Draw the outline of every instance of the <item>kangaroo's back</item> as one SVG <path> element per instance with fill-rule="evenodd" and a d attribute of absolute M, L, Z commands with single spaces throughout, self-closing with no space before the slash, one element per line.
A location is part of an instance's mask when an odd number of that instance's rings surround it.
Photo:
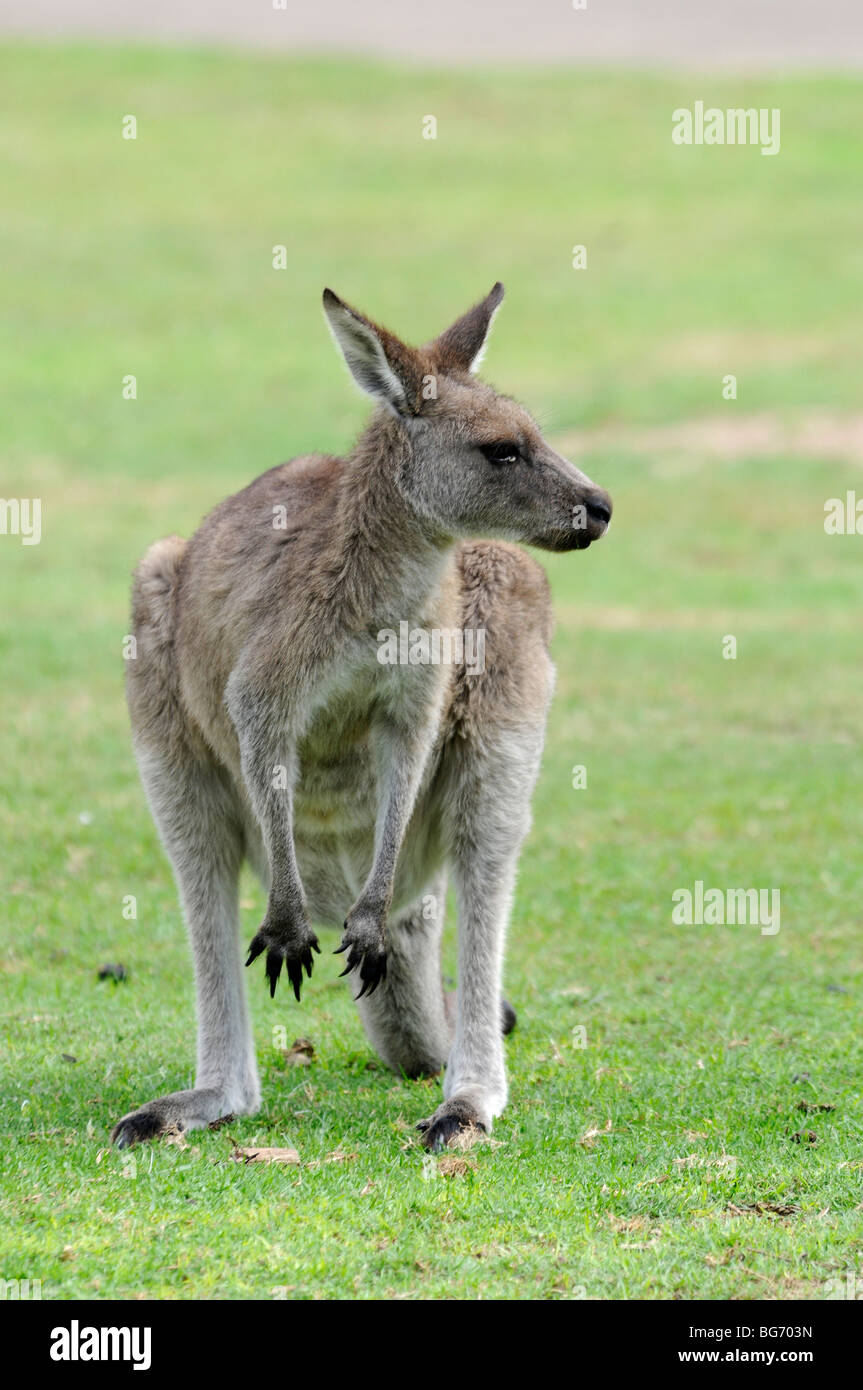
<path fill-rule="evenodd" d="M 173 745 L 182 735 L 181 731 L 185 721 L 182 713 L 179 674 L 175 655 L 176 607 L 180 573 L 189 544 L 176 534 L 151 544 L 135 570 L 132 588 L 132 633 L 135 645 L 132 659 L 128 661 L 126 671 L 127 698 L 136 745 L 144 750 L 150 742 L 162 742 L 166 734 Z"/>

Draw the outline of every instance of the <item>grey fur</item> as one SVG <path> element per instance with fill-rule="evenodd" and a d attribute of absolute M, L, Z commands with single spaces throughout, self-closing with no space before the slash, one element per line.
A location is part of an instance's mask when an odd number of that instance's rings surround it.
<path fill-rule="evenodd" d="M 152 546 L 136 572 L 132 611 L 139 656 L 129 664 L 128 694 L 136 754 L 151 808 L 174 867 L 195 959 L 199 1040 L 196 1088 L 155 1100 L 120 1120 L 112 1136 L 121 1147 L 175 1124 L 187 1128 L 258 1108 L 259 1091 L 237 941 L 237 876 L 245 856 L 268 887 L 267 913 L 252 942 L 247 964 L 263 953 L 272 993 L 284 964 L 297 996 L 319 946 L 313 924 L 344 925 L 341 949 L 369 1039 L 389 1066 L 412 1077 L 446 1068 L 443 1103 L 421 1126 L 425 1144 L 437 1149 L 463 1129 L 488 1129 L 507 1101 L 500 1004 L 503 949 L 519 852 L 527 829 L 554 676 L 547 648 L 552 626 L 547 584 L 539 566 L 509 540 L 522 540 L 554 550 L 582 549 L 605 532 L 611 512 L 609 497 L 547 446 L 527 412 L 471 375 L 504 290 L 500 285 L 425 349 L 410 348 L 326 291 L 323 303 L 331 330 L 358 385 L 378 399 L 379 409 L 348 459 L 314 455 L 275 468 L 212 512 L 188 545 L 175 537 Z M 474 674 L 464 665 L 381 665 L 376 635 L 405 621 L 414 629 L 485 632 L 485 670 Z M 459 986 L 455 1000 L 444 995 L 438 962 L 447 871 L 458 900 Z M 500 540 L 467 541 L 474 531 Z"/>

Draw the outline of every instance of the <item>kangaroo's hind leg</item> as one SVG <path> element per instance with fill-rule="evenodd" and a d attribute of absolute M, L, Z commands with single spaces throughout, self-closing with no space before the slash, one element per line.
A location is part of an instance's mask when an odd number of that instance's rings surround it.
<path fill-rule="evenodd" d="M 444 1082 L 444 1100 L 432 1116 L 420 1123 L 424 1143 L 435 1151 L 463 1132 L 488 1131 L 507 1102 L 507 1085 L 502 1036 L 512 1022 L 512 1010 L 500 1010 L 504 944 L 520 851 L 530 825 L 530 804 L 540 761 L 554 671 L 546 650 L 550 623 L 546 577 L 527 555 L 503 544 L 476 542 L 462 547 L 461 561 L 466 580 L 465 627 L 485 630 L 486 672 L 475 675 L 460 671 L 451 717 L 454 735 L 446 746 L 441 773 L 441 794 L 450 864 L 458 905 L 458 983 L 455 1031 Z"/>
<path fill-rule="evenodd" d="M 542 746 L 542 730 L 528 726 L 500 732 L 496 739 L 486 739 L 480 748 L 459 748 L 455 780 L 452 868 L 458 905 L 458 988 L 455 1004 L 455 1031 L 444 1082 L 444 1101 L 433 1115 L 419 1123 L 425 1145 L 438 1150 L 460 1131 L 488 1131 L 506 1104 L 507 1086 L 502 1038 L 514 1023 L 513 1010 L 501 1000 L 504 941 L 512 898 L 519 852 L 530 823 L 529 806 Z"/>
<path fill-rule="evenodd" d="M 442 873 L 431 883 L 429 891 L 415 905 L 393 916 L 388 925 L 389 954 L 386 980 L 371 994 L 357 999 L 357 1006 L 366 1034 L 378 1054 L 394 1071 L 411 1078 L 435 1075 L 444 1068 L 452 1046 L 458 1011 L 456 990 L 443 990 L 440 956 L 446 897 L 446 873 Z M 515 1027 L 516 1013 L 508 1001 L 500 999 L 500 1029 L 505 1036 Z"/>
<path fill-rule="evenodd" d="M 122 1118 L 114 1128 L 111 1138 L 122 1148 L 176 1126 L 181 1129 L 199 1128 L 225 1115 L 254 1113 L 260 1097 L 246 1002 L 238 935 L 238 878 L 242 855 L 241 828 L 221 769 L 195 766 L 179 775 L 151 753 L 140 754 L 141 772 L 161 835 L 174 867 L 194 959 L 197 994 L 198 1049 L 195 1087 L 156 1098 Z"/>
<path fill-rule="evenodd" d="M 163 541 L 146 555 L 136 578 L 134 610 L 138 655 L 129 672 L 129 698 L 139 769 L 157 825 L 175 872 L 193 954 L 197 987 L 198 1051 L 195 1087 L 156 1098 L 123 1117 L 114 1127 L 111 1139 L 122 1148 L 176 1126 L 184 1130 L 203 1126 L 229 1113 L 252 1113 L 259 1107 L 259 1087 L 247 1009 L 238 935 L 238 878 L 245 844 L 238 795 L 227 772 L 215 762 L 189 723 L 177 696 L 170 628 L 171 582 L 178 558 Z"/>
<path fill-rule="evenodd" d="M 386 977 L 374 992 L 358 999 L 357 1007 L 368 1038 L 381 1058 L 396 1071 L 411 1077 L 434 1075 L 444 1067 L 451 1046 L 452 1032 L 441 979 L 440 947 L 444 916 L 446 885 L 445 875 L 432 884 L 430 892 L 412 907 L 394 916 L 388 924 L 388 956 Z"/>

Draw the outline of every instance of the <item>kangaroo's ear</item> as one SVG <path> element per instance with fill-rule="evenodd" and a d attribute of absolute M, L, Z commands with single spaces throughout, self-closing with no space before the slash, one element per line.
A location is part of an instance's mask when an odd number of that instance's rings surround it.
<path fill-rule="evenodd" d="M 365 392 L 385 404 L 398 415 L 413 415 L 418 413 L 418 397 L 421 386 L 421 369 L 416 353 L 385 329 L 373 323 L 348 305 L 328 288 L 323 293 L 323 309 L 334 338 L 357 385 Z"/>
<path fill-rule="evenodd" d="M 439 369 L 470 371 L 477 369 L 482 359 L 494 316 L 504 296 L 504 288 L 501 282 L 497 282 L 487 296 L 468 311 L 434 341 L 432 346 Z"/>

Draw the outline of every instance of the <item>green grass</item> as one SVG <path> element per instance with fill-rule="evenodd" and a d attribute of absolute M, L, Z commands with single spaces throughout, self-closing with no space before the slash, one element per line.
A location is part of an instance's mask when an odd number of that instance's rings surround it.
<path fill-rule="evenodd" d="M 13 47 L 0 52 L 2 472 L 2 495 L 43 498 L 43 542 L 31 548 L 0 536 L 2 647 L 2 1166 L 0 1275 L 42 1279 L 45 1297 L 468 1297 L 822 1297 L 825 1279 L 858 1264 L 861 1247 L 861 839 L 860 539 L 823 534 L 824 499 L 863 487 L 858 460 L 771 456 L 721 462 L 596 448 L 584 464 L 617 502 L 611 537 L 589 553 L 548 561 L 556 598 L 559 681 L 511 931 L 506 984 L 521 1021 L 508 1046 L 512 1103 L 464 1172 L 447 1176 L 419 1148 L 411 1125 L 435 1106 L 439 1084 L 406 1084 L 374 1063 L 332 957 L 324 954 L 301 1006 L 249 976 L 265 1101 L 260 1114 L 219 1131 L 120 1155 L 107 1148 L 110 1124 L 136 1102 L 192 1082 L 194 997 L 174 887 L 132 765 L 122 687 L 129 570 L 154 536 L 193 529 L 205 509 L 273 463 L 306 449 L 344 450 L 364 417 L 323 328 L 318 299 L 324 283 L 415 341 L 435 333 L 500 277 L 509 285 L 484 372 L 533 408 L 554 440 L 586 427 L 859 410 L 862 260 L 860 81 L 804 79 L 764 82 L 547 72 L 433 73 L 393 67 L 165 52 Z M 695 100 L 782 108 L 782 153 L 672 146 L 670 111 Z M 672 926 L 671 893 L 697 879 L 720 886 L 781 888 L 782 928 Z M 232 1163 L 232 1143 L 295 1145 L 300 1169 Z M 288 1071 L 273 1043 L 311 1037 L 317 1060 Z M 253 934 L 264 904 L 252 881 L 244 885 L 243 937 Z M 119 959 L 130 970 L 126 985 L 97 983 L 98 966 Z M 588 271 L 570 269 L 573 244 L 588 245 Z M 738 375 L 738 401 L 722 401 L 721 378 Z M 138 141 L 120 139 L 125 114 L 138 116 Z M 272 246 L 288 246 L 288 270 L 271 269 Z M 419 137 L 427 113 L 440 122 L 436 143 Z M 572 765 L 587 764 L 588 788 L 572 789 Z M 137 376 L 138 400 L 122 400 L 122 378 Z M 739 638 L 735 662 L 720 656 L 727 633 Z"/>

